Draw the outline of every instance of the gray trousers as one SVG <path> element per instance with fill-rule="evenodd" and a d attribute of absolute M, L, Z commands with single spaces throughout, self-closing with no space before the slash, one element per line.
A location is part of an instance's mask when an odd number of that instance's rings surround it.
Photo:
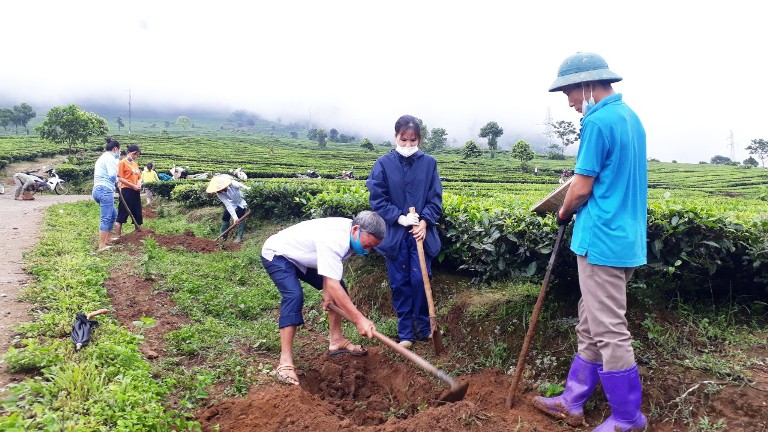
<path fill-rule="evenodd" d="M 28 190 L 35 182 L 35 177 L 24 173 L 17 173 L 13 176 L 17 187 L 15 191 L 15 198 L 17 198 L 21 195 L 24 190 Z"/>
<path fill-rule="evenodd" d="M 587 361 L 602 363 L 605 371 L 626 369 L 635 364 L 631 335 L 627 328 L 626 311 L 626 286 L 635 268 L 626 268 L 612 267 L 589 264 L 586 257 L 577 256 L 579 283 L 582 296 L 578 305 L 579 322 L 576 327 L 578 339 L 578 354 Z"/>

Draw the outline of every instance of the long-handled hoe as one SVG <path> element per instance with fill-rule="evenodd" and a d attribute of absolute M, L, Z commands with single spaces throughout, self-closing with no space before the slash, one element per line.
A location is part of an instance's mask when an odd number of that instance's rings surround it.
<path fill-rule="evenodd" d="M 420 266 L 422 275 L 423 283 L 428 304 L 428 309 L 430 321 L 431 337 L 435 353 L 438 357 L 444 350 L 441 332 L 437 320 L 429 276 L 427 268 L 423 244 L 423 240 L 417 240 L 417 250 L 420 262 Z M 410 207 L 410 213 L 415 213 L 415 207 Z"/>
<path fill-rule="evenodd" d="M 466 395 L 469 386 L 469 382 L 462 382 L 456 381 L 443 371 L 428 362 L 417 354 L 400 345 L 391 339 L 374 329 L 373 337 L 381 342 L 397 353 L 419 366 L 427 372 L 444 382 L 451 387 L 447 390 L 443 391 L 438 400 L 440 402 L 456 402 L 462 400 Z M 331 302 L 328 306 L 330 310 L 334 311 L 346 319 L 350 320 L 340 308 Z"/>
<path fill-rule="evenodd" d="M 125 201 L 120 187 L 118 187 L 118 192 L 119 198 L 123 206 L 125 207 L 129 214 L 134 224 L 136 230 L 140 232 L 142 231 L 141 225 L 138 224 L 132 212 Z"/>
<path fill-rule="evenodd" d="M 232 230 L 237 226 L 246 218 L 251 215 L 251 210 L 247 210 L 245 214 L 234 223 L 228 227 L 225 231 L 218 236 L 215 240 L 218 240 L 225 236 Z"/>
<path fill-rule="evenodd" d="M 506 400 L 506 405 L 508 409 L 512 408 L 517 391 L 518 385 L 525 365 L 525 361 L 534 333 L 535 328 L 545 297 L 553 266 L 556 260 L 565 228 L 565 225 L 561 225 L 558 230 L 556 241 L 547 267 L 542 287 L 532 313 L 527 333 L 519 357 L 511 385 Z"/>

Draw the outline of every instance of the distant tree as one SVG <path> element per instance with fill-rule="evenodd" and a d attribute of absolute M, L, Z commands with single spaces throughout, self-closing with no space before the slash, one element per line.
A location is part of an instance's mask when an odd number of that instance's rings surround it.
<path fill-rule="evenodd" d="M 479 133 L 479 137 L 484 138 L 488 138 L 487 144 L 491 152 L 491 158 L 494 158 L 498 147 L 497 139 L 503 134 L 503 129 L 494 121 L 490 121 L 483 127 L 481 129 Z"/>
<path fill-rule="evenodd" d="M 421 141 L 422 144 L 427 141 L 429 140 L 429 131 L 426 125 L 421 118 L 417 118 L 420 127 Z"/>
<path fill-rule="evenodd" d="M 296 139 L 298 138 L 298 132 L 294 131 L 291 131 L 290 134 L 291 138 Z"/>
<path fill-rule="evenodd" d="M 316 133 L 316 139 L 319 145 L 319 147 L 325 149 L 327 146 L 326 139 L 328 135 L 327 131 L 323 129 L 318 129 Z"/>
<path fill-rule="evenodd" d="M 332 127 L 329 131 L 329 140 L 332 142 L 339 142 L 339 132 L 337 129 L 333 128 Z"/>
<path fill-rule="evenodd" d="M 720 155 L 716 155 L 710 159 L 710 163 L 712 164 L 719 165 L 723 165 L 727 164 L 731 162 L 731 159 L 727 157 Z"/>
<path fill-rule="evenodd" d="M 337 142 L 344 143 L 346 143 L 351 142 L 350 137 L 345 134 L 339 134 L 337 138 Z"/>
<path fill-rule="evenodd" d="M 551 124 L 553 128 L 553 133 L 560 139 L 562 144 L 563 150 L 580 139 L 580 134 L 576 129 L 574 123 L 569 121 L 562 121 L 562 120 Z"/>
<path fill-rule="evenodd" d="M 181 126 L 184 131 L 186 131 L 186 129 L 190 127 L 191 123 L 191 121 L 188 117 L 184 116 L 180 116 L 175 121 L 176 125 Z"/>
<path fill-rule="evenodd" d="M 743 161 L 743 165 L 747 166 L 751 166 L 756 167 L 759 165 L 758 161 L 753 157 L 750 156 L 750 157 L 746 159 Z"/>
<path fill-rule="evenodd" d="M 660 160 L 656 158 L 650 158 L 649 157 L 648 162 L 660 162 Z"/>
<path fill-rule="evenodd" d="M 313 141 L 317 140 L 317 135 L 318 129 L 314 128 L 310 129 L 309 129 L 307 133 L 307 139 Z"/>
<path fill-rule="evenodd" d="M 474 140 L 468 140 L 465 145 L 462 152 L 464 159 L 467 159 L 475 157 L 480 157 L 483 153 Z"/>
<path fill-rule="evenodd" d="M 361 142 L 361 147 L 369 151 L 374 151 L 375 149 L 373 142 L 372 142 L 367 138 L 363 138 Z"/>
<path fill-rule="evenodd" d="M 513 146 L 511 150 L 511 157 L 520 160 L 522 164 L 535 158 L 535 153 L 531 147 L 529 143 L 521 139 L 516 143 Z"/>
<path fill-rule="evenodd" d="M 124 128 L 124 124 L 123 121 L 121 117 L 118 117 L 117 119 L 118 131 L 120 131 L 123 126 Z"/>
<path fill-rule="evenodd" d="M 554 160 L 564 160 L 565 158 L 563 153 L 564 149 L 561 145 L 554 143 L 549 146 L 547 154 L 547 158 Z"/>
<path fill-rule="evenodd" d="M 393 143 L 392 142 L 388 140 L 389 141 L 385 141 L 380 145 L 385 146 L 391 148 L 393 147 Z"/>
<path fill-rule="evenodd" d="M 81 144 L 85 144 L 92 137 L 107 135 L 108 131 L 107 121 L 103 118 L 93 113 L 84 111 L 74 104 L 63 107 L 54 107 L 47 114 L 46 119 L 41 125 L 37 126 L 36 130 L 42 138 L 57 144 L 67 144 L 70 154 L 74 145 Z"/>
<path fill-rule="evenodd" d="M 425 151 L 430 152 L 445 148 L 447 141 L 447 131 L 443 128 L 433 128 L 430 134 L 429 140 L 427 142 L 425 146 Z"/>
<path fill-rule="evenodd" d="M 169 128 L 171 124 L 171 122 L 169 121 L 165 121 L 164 124 L 166 128 Z"/>
<path fill-rule="evenodd" d="M 764 159 L 768 158 L 768 142 L 764 139 L 752 139 L 752 144 L 745 148 L 748 150 L 750 155 L 755 155 L 761 162 L 761 166 L 765 167 Z"/>
<path fill-rule="evenodd" d="M 231 113 L 229 120 L 230 122 L 234 123 L 237 127 L 254 126 L 259 118 L 258 114 L 245 110 L 236 110 Z"/>
<path fill-rule="evenodd" d="M 22 103 L 13 107 L 13 114 L 11 118 L 11 123 L 15 125 L 16 129 L 16 133 L 18 133 L 18 126 L 23 126 L 27 135 L 29 132 L 27 125 L 31 119 L 36 117 L 36 113 L 31 106 L 25 103 Z"/>
<path fill-rule="evenodd" d="M 3 129 L 7 131 L 8 126 L 11 124 L 11 120 L 13 116 L 13 112 L 11 109 L 5 108 L 0 108 L 0 124 L 3 128 Z"/>
<path fill-rule="evenodd" d="M 677 160 L 672 160 L 671 163 L 676 163 L 674 164 L 678 163 Z"/>

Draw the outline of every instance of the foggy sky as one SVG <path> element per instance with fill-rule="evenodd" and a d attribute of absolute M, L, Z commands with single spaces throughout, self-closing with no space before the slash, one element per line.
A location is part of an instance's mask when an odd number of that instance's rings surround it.
<path fill-rule="evenodd" d="M 207 2 L 157 1 L 31 1 L 3 4 L 0 36 L 6 43 L 0 66 L 0 98 L 44 106 L 69 104 L 84 98 L 125 105 L 130 87 L 133 107 L 178 107 L 201 106 L 224 110 L 249 109 L 269 119 L 306 120 L 311 116 L 313 126 L 363 132 L 373 140 L 392 139 L 394 120 L 406 113 L 422 118 L 429 128 L 442 127 L 459 146 L 470 138 L 485 144 L 476 134 L 487 121 L 496 121 L 506 132 L 499 140 L 505 148 L 519 139 L 542 140 L 543 123 L 549 108 L 553 119 L 578 122 L 580 115 L 568 106 L 564 94 L 546 92 L 564 58 L 580 50 L 600 53 L 624 80 L 613 86 L 642 119 L 648 136 L 648 155 L 665 161 L 696 162 L 718 155 L 730 156 L 727 139 L 733 130 L 737 162 L 746 158 L 751 138 L 768 138 L 765 36 L 758 2 L 550 1 L 543 2 L 453 1 L 229 1 Z"/>

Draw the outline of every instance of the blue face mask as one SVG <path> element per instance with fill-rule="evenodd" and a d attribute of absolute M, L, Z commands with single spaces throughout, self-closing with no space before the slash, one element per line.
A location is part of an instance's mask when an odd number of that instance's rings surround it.
<path fill-rule="evenodd" d="M 116 159 L 119 159 L 119 155 L 120 157 L 119 153 L 113 153 L 113 157 Z"/>
<path fill-rule="evenodd" d="M 592 91 L 590 91 L 590 97 L 589 101 L 586 100 L 584 87 L 582 83 L 583 102 L 582 105 L 582 112 L 583 116 L 586 116 L 589 110 L 595 106 L 596 104 L 592 95 Z"/>
<path fill-rule="evenodd" d="M 350 233 L 350 244 L 352 248 L 358 256 L 363 256 L 368 254 L 369 252 L 363 247 L 361 243 L 360 238 L 362 231 L 358 230 L 358 237 L 356 241 L 352 233 Z"/>

